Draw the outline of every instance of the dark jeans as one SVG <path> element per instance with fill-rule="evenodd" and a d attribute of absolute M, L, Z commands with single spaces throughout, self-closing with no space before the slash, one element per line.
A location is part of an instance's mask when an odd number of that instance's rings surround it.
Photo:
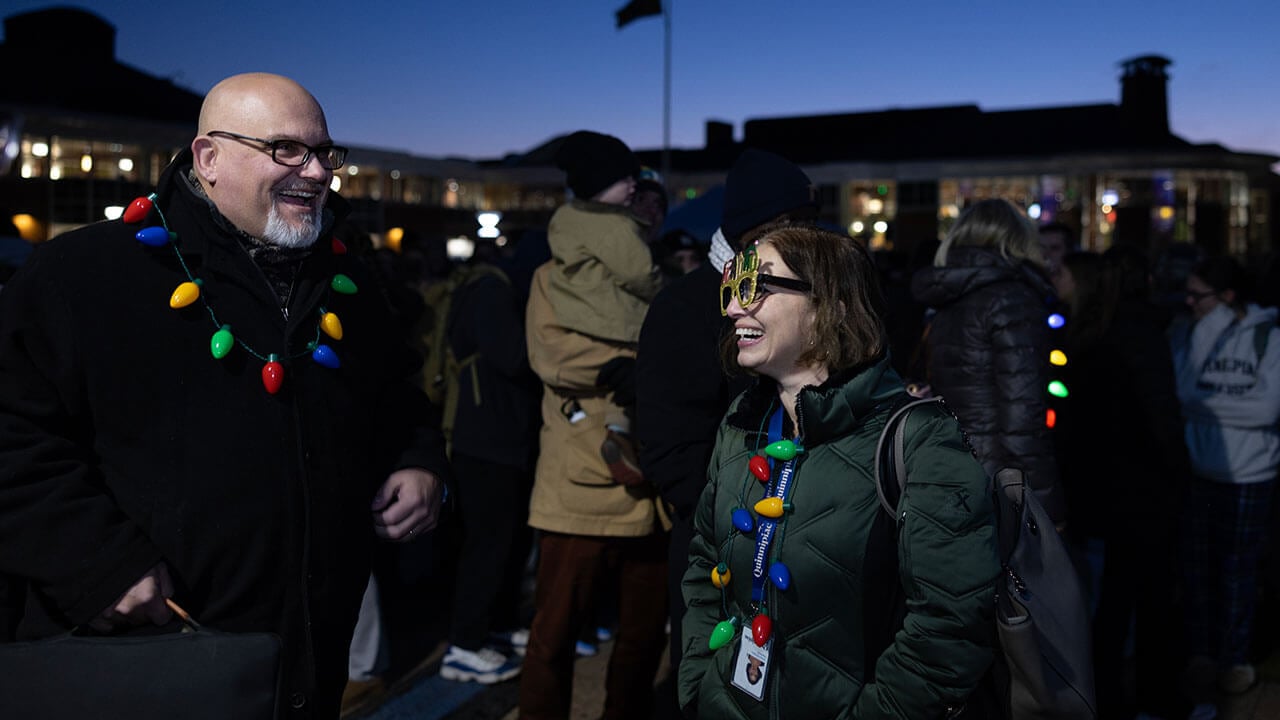
<path fill-rule="evenodd" d="M 628 718 L 647 720 L 652 714 L 655 678 L 665 640 L 664 628 L 667 618 L 667 536 L 663 532 L 641 537 L 609 537 L 583 536 L 544 532 L 540 540 L 534 617 L 520 681 L 519 717 L 524 720 L 564 720 L 570 716 L 575 644 L 585 623 L 594 621 L 588 612 L 606 577 L 616 577 L 618 601 L 618 627 L 606 677 L 606 697 L 603 718 L 613 720 Z"/>
<path fill-rule="evenodd" d="M 456 503 L 455 519 L 458 533 L 458 551 L 449 639 L 451 644 L 473 652 L 486 644 L 491 630 L 514 628 L 518 620 L 520 583 L 530 548 L 531 532 L 527 525 L 531 473 L 527 470 L 456 454 L 451 458 L 456 482 L 452 492 Z"/>

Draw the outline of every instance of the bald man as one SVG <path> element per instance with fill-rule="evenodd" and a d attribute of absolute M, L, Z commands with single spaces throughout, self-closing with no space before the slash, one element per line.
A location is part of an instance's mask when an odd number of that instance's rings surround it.
<path fill-rule="evenodd" d="M 426 425 L 425 397 L 409 381 L 418 359 L 402 342 L 366 268 L 329 235 L 348 209 L 328 188 L 347 151 L 333 143 L 319 102 L 295 81 L 275 75 L 246 73 L 219 82 L 207 95 L 199 117 L 198 135 L 164 172 L 154 192 L 122 219 L 84 227 L 41 245 L 0 297 L 0 571 L 25 579 L 26 597 L 19 638 L 45 637 L 82 625 L 116 633 L 171 620 L 164 600 L 171 597 L 206 626 L 229 632 L 270 631 L 284 639 L 284 697 L 279 717 L 336 718 L 346 674 L 347 651 L 368 573 L 373 540 L 409 541 L 436 526 L 447 464 L 438 430 Z"/>

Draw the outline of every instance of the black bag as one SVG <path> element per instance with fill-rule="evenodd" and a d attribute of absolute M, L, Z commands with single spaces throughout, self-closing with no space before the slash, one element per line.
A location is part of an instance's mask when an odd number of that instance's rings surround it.
<path fill-rule="evenodd" d="M 280 688 L 281 639 L 272 633 L 224 633 L 200 627 L 175 605 L 170 605 L 186 624 L 182 632 L 132 637 L 92 637 L 69 633 L 44 640 L 0 644 L 0 713 L 7 720 L 137 720 L 141 718 L 169 718 L 175 720 L 274 720 Z"/>
<path fill-rule="evenodd" d="M 1004 572 L 997 591 L 997 631 L 1002 652 L 993 675 L 1003 712 L 1015 720 L 1039 718 L 1059 720 L 1091 720 L 1097 717 L 1092 662 L 1090 621 L 1082 586 L 1063 541 L 1033 492 L 1027 490 L 1021 469 L 1004 468 L 996 473 L 991 490 L 997 514 L 999 556 Z M 942 397 L 911 401 L 892 413 L 877 444 L 876 480 L 881 506 L 895 520 L 897 501 L 907 486 L 904 450 L 904 429 L 907 412 L 918 405 L 942 402 Z M 885 474 L 897 480 L 886 488 Z"/>

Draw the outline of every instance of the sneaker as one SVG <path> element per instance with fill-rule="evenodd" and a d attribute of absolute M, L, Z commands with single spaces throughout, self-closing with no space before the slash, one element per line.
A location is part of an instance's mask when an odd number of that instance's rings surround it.
<path fill-rule="evenodd" d="M 490 648 L 482 648 L 476 651 L 469 651 L 450 644 L 441 665 L 439 676 L 448 680 L 467 682 L 472 681 L 486 685 L 498 683 L 512 678 L 520 673 L 521 667 L 519 659 L 511 659 Z"/>
<path fill-rule="evenodd" d="M 514 654 L 523 657 L 526 653 L 529 637 L 529 629 L 518 629 L 510 631 L 497 631 L 490 633 L 491 646 L 496 650 L 507 655 Z"/>
<path fill-rule="evenodd" d="M 576 643 L 575 651 L 577 656 L 582 657 L 590 657 L 596 655 L 598 652 L 598 647 L 596 644 L 581 640 Z"/>
<path fill-rule="evenodd" d="M 645 481 L 638 463 L 637 455 L 633 442 L 628 434 L 609 429 L 600 449 L 601 454 L 607 465 L 612 478 L 616 483 L 626 486 L 640 485 Z"/>
<path fill-rule="evenodd" d="M 1250 664 L 1236 664 L 1221 673 L 1218 679 L 1219 687 L 1223 692 L 1233 696 L 1245 693 L 1254 687 L 1257 681 L 1257 675 L 1254 666 Z"/>

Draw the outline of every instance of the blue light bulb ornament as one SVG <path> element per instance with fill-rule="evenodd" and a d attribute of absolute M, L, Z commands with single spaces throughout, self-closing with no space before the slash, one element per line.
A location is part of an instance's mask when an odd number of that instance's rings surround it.
<path fill-rule="evenodd" d="M 1058 313 L 1053 313 L 1048 316 L 1047 321 L 1050 328 L 1057 329 L 1063 328 L 1066 322 L 1064 316 Z"/>
<path fill-rule="evenodd" d="M 139 242 L 152 247 L 160 247 L 170 242 L 176 235 L 162 226 L 151 226 L 138 231 L 134 236 Z"/>
<path fill-rule="evenodd" d="M 769 569 L 769 578 L 773 585 L 780 591 L 785 591 L 789 589 L 791 582 L 791 574 L 788 567 L 783 562 L 774 562 Z"/>
<path fill-rule="evenodd" d="M 740 531 L 744 533 L 750 533 L 754 531 L 754 518 L 746 509 L 738 508 L 733 511 L 732 516 L 733 525 Z"/>
<path fill-rule="evenodd" d="M 322 344 L 317 344 L 312 351 L 312 358 L 318 364 L 331 369 L 336 369 L 340 367 L 340 361 L 336 353 L 328 345 Z"/>
<path fill-rule="evenodd" d="M 713 650 L 717 650 L 727 644 L 733 638 L 736 633 L 739 622 L 738 617 L 734 617 L 727 620 L 722 621 L 717 624 L 710 635 L 708 642 L 709 649 Z"/>

